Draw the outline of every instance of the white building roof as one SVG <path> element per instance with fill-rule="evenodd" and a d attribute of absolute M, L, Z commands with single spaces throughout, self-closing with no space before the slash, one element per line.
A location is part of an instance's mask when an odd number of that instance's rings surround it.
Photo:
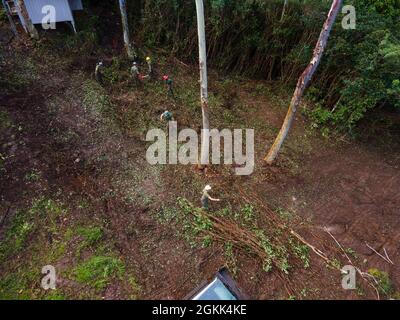
<path fill-rule="evenodd" d="M 29 15 L 31 20 L 33 24 L 38 24 L 42 23 L 42 19 L 46 16 L 47 12 L 41 12 L 44 7 L 49 5 L 54 6 L 55 10 L 56 16 L 55 18 L 56 22 L 62 22 L 69 21 L 74 22 L 72 11 L 75 10 L 82 10 L 83 8 L 81 0 L 25 0 L 24 2 Z"/>

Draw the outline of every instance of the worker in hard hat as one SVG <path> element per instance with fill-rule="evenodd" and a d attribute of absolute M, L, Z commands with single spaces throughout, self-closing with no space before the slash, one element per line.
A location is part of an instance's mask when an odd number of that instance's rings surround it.
<path fill-rule="evenodd" d="M 164 81 L 166 82 L 168 90 L 168 95 L 172 97 L 173 98 L 174 98 L 173 85 L 173 81 L 168 75 L 164 75 L 163 78 Z"/>
<path fill-rule="evenodd" d="M 152 61 L 150 57 L 148 57 L 150 56 L 146 57 L 146 61 L 148 66 L 148 76 L 151 78 L 153 74 L 152 63 Z"/>
<path fill-rule="evenodd" d="M 131 74 L 134 84 L 137 85 L 139 83 L 140 79 L 140 74 L 139 69 L 137 63 L 138 62 L 133 62 L 131 69 Z"/>
<path fill-rule="evenodd" d="M 160 119 L 162 121 L 174 121 L 172 113 L 169 111 L 167 110 L 165 111 L 161 114 Z"/>
<path fill-rule="evenodd" d="M 95 71 L 95 78 L 98 83 L 103 84 L 103 78 L 104 66 L 102 61 L 100 61 L 96 64 Z"/>
<path fill-rule="evenodd" d="M 212 187 L 210 185 L 206 185 L 204 189 L 203 188 L 203 193 L 201 199 L 201 201 L 202 209 L 208 211 L 209 209 L 209 200 L 212 201 L 216 202 L 220 202 L 222 200 L 218 199 L 215 199 L 210 196 L 208 192 L 211 191 Z"/>

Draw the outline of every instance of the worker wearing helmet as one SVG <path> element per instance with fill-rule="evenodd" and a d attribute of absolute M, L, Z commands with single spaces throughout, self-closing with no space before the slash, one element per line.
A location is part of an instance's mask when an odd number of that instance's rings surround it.
<path fill-rule="evenodd" d="M 150 56 L 146 57 L 146 61 L 148 66 L 148 76 L 151 77 L 152 77 L 153 73 L 152 65 L 152 61 L 150 57 L 148 57 Z"/>
<path fill-rule="evenodd" d="M 167 110 L 161 114 L 160 119 L 162 121 L 167 121 L 167 122 L 175 120 L 173 118 L 173 117 L 172 113 L 169 111 Z"/>
<path fill-rule="evenodd" d="M 206 185 L 204 189 L 203 188 L 203 193 L 201 199 L 201 201 L 202 209 L 208 211 L 209 209 L 209 200 L 212 201 L 216 202 L 220 202 L 222 200 L 218 199 L 215 199 L 210 196 L 208 192 L 212 189 L 210 185 Z"/>
<path fill-rule="evenodd" d="M 170 97 L 174 98 L 173 85 L 173 81 L 168 75 L 164 75 L 163 78 L 164 81 L 166 82 L 168 90 L 168 96 L 172 96 Z"/>
<path fill-rule="evenodd" d="M 131 69 L 131 75 L 133 80 L 136 85 L 139 83 L 140 78 L 140 74 L 139 69 L 137 63 L 138 62 L 133 62 Z"/>
<path fill-rule="evenodd" d="M 103 78 L 104 66 L 102 61 L 100 61 L 96 64 L 95 71 L 95 78 L 98 83 L 102 84 L 103 82 Z"/>

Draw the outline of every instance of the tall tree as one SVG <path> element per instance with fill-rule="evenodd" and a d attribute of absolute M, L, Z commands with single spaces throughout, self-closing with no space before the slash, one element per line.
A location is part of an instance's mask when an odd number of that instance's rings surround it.
<path fill-rule="evenodd" d="M 124 41 L 125 46 L 129 58 L 135 58 L 136 54 L 130 40 L 129 26 L 128 21 L 126 7 L 126 0 L 119 0 L 119 4 L 121 15 L 123 31 Z"/>
<path fill-rule="evenodd" d="M 31 37 L 35 39 L 39 39 L 39 35 L 38 32 L 35 27 L 30 18 L 24 2 L 23 0 L 16 0 L 17 9 L 18 9 L 23 21 L 22 22 L 27 31 L 30 35 Z"/>
<path fill-rule="evenodd" d="M 200 82 L 200 92 L 202 111 L 202 117 L 203 127 L 201 141 L 200 167 L 208 163 L 209 159 L 209 131 L 210 127 L 209 120 L 208 89 L 207 76 L 207 67 L 206 44 L 205 32 L 204 9 L 203 0 L 196 0 L 197 21 L 198 27 L 199 58 Z"/>
<path fill-rule="evenodd" d="M 288 4 L 288 0 L 284 0 L 284 3 L 281 16 L 281 21 L 283 21 L 286 11 Z"/>
<path fill-rule="evenodd" d="M 284 141 L 287 136 L 295 116 L 298 107 L 301 101 L 302 96 L 320 62 L 328 40 L 332 28 L 342 4 L 343 0 L 333 0 L 330 11 L 324 24 L 315 48 L 313 54 L 311 61 L 298 80 L 297 85 L 288 110 L 286 117 L 278 135 L 273 145 L 266 156 L 265 160 L 268 164 L 272 164 L 276 158 Z"/>
<path fill-rule="evenodd" d="M 15 36 L 18 37 L 18 33 L 16 27 L 16 26 L 13 19 L 9 9 L 8 5 L 7 5 L 5 0 L 2 0 L 2 3 L 6 13 L 8 19 L 11 26 L 11 28 Z"/>

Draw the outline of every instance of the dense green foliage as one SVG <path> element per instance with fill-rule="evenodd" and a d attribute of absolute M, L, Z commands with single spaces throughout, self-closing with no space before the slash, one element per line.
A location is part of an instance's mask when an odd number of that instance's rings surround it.
<path fill-rule="evenodd" d="M 307 93 L 314 104 L 307 112 L 318 126 L 332 126 L 341 130 L 351 131 L 367 115 L 374 119 L 378 110 L 399 112 L 400 101 L 400 39 L 398 31 L 400 27 L 400 0 L 346 0 L 345 5 L 354 5 L 356 12 L 356 29 L 346 30 L 342 28 L 342 20 L 345 15 L 340 13 L 332 32 L 325 55 Z M 206 29 L 209 65 L 226 73 L 235 73 L 250 77 L 259 78 L 277 82 L 284 86 L 293 86 L 308 63 L 332 1 L 308 0 L 290 0 L 285 16 L 281 19 L 284 0 L 205 0 Z M 183 0 L 143 0 L 128 2 L 128 12 L 130 25 L 136 43 L 141 49 L 162 48 L 183 61 L 195 63 L 197 59 L 197 30 L 195 1 Z M 101 4 L 105 12 L 115 14 L 115 18 L 111 19 L 107 16 L 109 22 L 114 24 L 119 14 L 117 2 Z M 108 36 L 109 29 L 99 22 L 96 28 L 101 40 Z M 86 4 L 91 10 L 100 8 L 97 2 L 87 0 Z"/>
<path fill-rule="evenodd" d="M 355 30 L 344 30 L 341 24 L 344 15 L 340 14 L 331 36 L 326 54 L 314 80 L 309 95 L 318 104 L 310 113 L 316 122 L 323 125 L 332 124 L 341 129 L 352 129 L 369 109 L 387 107 L 399 107 L 400 41 L 398 37 L 400 4 L 399 0 L 354 0 L 344 2 L 355 6 L 357 18 Z M 226 72 L 236 72 L 248 76 L 281 81 L 285 84 L 294 84 L 309 61 L 331 1 L 310 0 L 306 1 L 290 1 L 286 15 L 281 22 L 283 1 L 277 0 L 268 1 L 264 0 L 241 1 L 229 0 L 205 0 L 208 55 L 210 64 Z M 139 4 L 131 5 L 131 22 L 135 30 L 141 31 L 135 35 L 143 45 L 168 48 L 171 53 L 187 61 L 195 62 L 197 58 L 197 37 L 195 7 L 195 1 L 173 0 L 143 0 Z"/>

